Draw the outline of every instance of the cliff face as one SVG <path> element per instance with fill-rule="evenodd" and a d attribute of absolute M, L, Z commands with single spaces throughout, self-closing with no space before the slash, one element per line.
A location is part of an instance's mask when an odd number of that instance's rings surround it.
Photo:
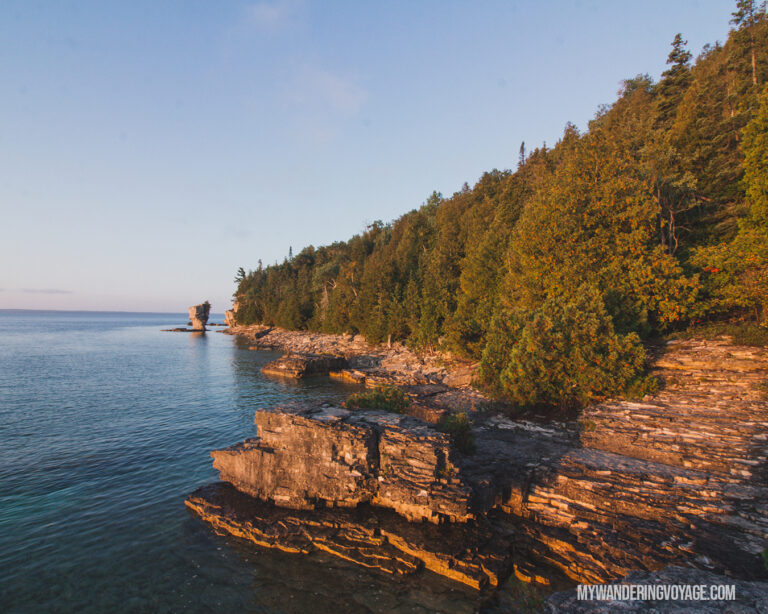
<path fill-rule="evenodd" d="M 768 405 L 764 388 L 768 373 L 768 350 L 736 348 L 724 341 L 671 343 L 655 368 L 664 385 L 661 392 L 640 402 L 610 401 L 584 409 L 577 423 L 545 425 L 478 415 L 473 429 L 478 453 L 465 457 L 454 451 L 447 436 L 414 417 L 331 407 L 294 406 L 257 411 L 258 438 L 211 454 L 223 480 L 259 501 L 249 508 L 222 503 L 233 498 L 224 487 L 196 493 L 187 504 L 216 526 L 273 547 L 289 548 L 302 525 L 312 545 L 347 558 L 390 570 L 424 566 L 475 587 L 496 583 L 510 569 L 521 579 L 545 582 L 554 569 L 579 583 L 616 580 L 634 569 L 655 570 L 675 563 L 749 579 L 766 575 L 759 554 L 768 544 L 768 491 L 764 480 L 768 450 Z M 275 513 L 291 531 L 263 536 Z M 450 545 L 452 530 L 462 534 L 461 549 Z M 413 537 L 441 522 L 429 539 Z M 338 532 L 319 531 L 315 523 L 340 527 Z M 370 551 L 386 532 L 385 543 Z M 352 535 L 364 535 L 355 547 Z M 457 569 L 486 571 L 453 573 Z M 229 514 L 237 507 L 236 520 Z"/>
<path fill-rule="evenodd" d="M 470 488 L 457 476 L 458 470 L 448 436 L 409 416 L 372 411 L 359 412 L 328 406 L 289 406 L 256 412 L 255 421 L 260 436 L 226 449 L 212 452 L 215 467 L 220 471 L 221 478 L 254 497 L 291 509 L 313 509 L 325 507 L 354 507 L 361 503 L 369 503 L 393 509 L 408 520 L 438 522 L 463 522 L 472 517 L 469 510 Z"/>

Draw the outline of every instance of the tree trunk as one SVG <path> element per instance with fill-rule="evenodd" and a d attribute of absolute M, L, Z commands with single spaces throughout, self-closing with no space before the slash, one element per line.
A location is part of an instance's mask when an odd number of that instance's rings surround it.
<path fill-rule="evenodd" d="M 757 86 L 756 63 L 756 57 L 755 52 L 754 43 L 753 41 L 751 53 L 752 72 L 752 76 L 753 86 Z"/>

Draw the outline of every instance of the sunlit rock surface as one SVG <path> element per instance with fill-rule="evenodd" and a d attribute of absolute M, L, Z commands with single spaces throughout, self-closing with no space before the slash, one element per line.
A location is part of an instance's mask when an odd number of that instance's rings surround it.
<path fill-rule="evenodd" d="M 225 313 L 225 324 L 229 327 L 233 327 L 237 325 L 236 321 L 235 310 L 226 310 Z"/>
<path fill-rule="evenodd" d="M 409 416 L 376 411 L 357 411 L 334 407 L 298 405 L 256 411 L 255 421 L 260 437 L 211 453 L 222 478 L 252 496 L 292 509 L 314 509 L 320 507 L 351 507 L 364 502 L 391 508 L 410 520 L 447 521 L 464 522 L 472 517 L 470 506 L 471 489 L 457 476 L 456 456 L 448 436 Z"/>
<path fill-rule="evenodd" d="M 479 525 L 455 524 L 438 526 L 428 523 L 412 523 L 392 511 L 367 505 L 345 510 L 330 510 L 296 511 L 278 507 L 243 494 L 229 484 L 218 483 L 196 490 L 187 500 L 186 505 L 218 530 L 247 539 L 260 546 L 296 553 L 307 553 L 320 550 L 361 565 L 395 575 L 407 575 L 426 569 L 477 589 L 489 585 L 494 586 L 508 576 L 511 544 L 509 537 L 503 530 L 486 523 Z"/>
<path fill-rule="evenodd" d="M 267 375 L 285 377 L 296 379 L 320 375 L 329 375 L 329 372 L 344 369 L 347 365 L 346 359 L 342 356 L 327 354 L 288 354 L 280 358 L 270 362 L 262 368 L 262 372 Z"/>
<path fill-rule="evenodd" d="M 190 499 L 190 507 L 218 528 L 273 547 L 294 549 L 295 536 L 312 535 L 336 516 L 344 526 L 380 523 L 378 517 L 399 518 L 380 543 L 367 537 L 354 546 L 353 530 L 325 531 L 311 546 L 366 565 L 377 558 L 376 568 L 413 572 L 414 557 L 429 569 L 472 586 L 492 583 L 509 570 L 521 580 L 544 583 L 561 572 L 575 582 L 597 583 L 616 580 L 633 570 L 655 571 L 676 564 L 747 580 L 767 577 L 760 554 L 768 544 L 768 490 L 765 484 L 768 432 L 768 350 L 740 348 L 723 341 L 671 343 L 655 365 L 663 386 L 658 394 L 639 401 L 610 401 L 586 408 L 575 422 L 547 424 L 475 414 L 476 455 L 464 456 L 454 450 L 447 436 L 412 416 L 321 406 L 292 406 L 257 411 L 258 438 L 212 453 L 222 479 L 236 486 L 255 507 L 227 505 L 203 489 Z M 485 577 L 450 571 L 468 558 L 452 549 L 453 562 L 437 565 L 424 552 L 447 552 L 433 545 L 413 548 L 416 533 L 437 535 L 459 531 L 471 559 L 488 546 L 487 533 L 503 537 L 493 549 L 494 572 Z M 449 395 L 443 384 L 418 387 L 421 398 Z M 290 532 L 267 532 L 278 512 Z M 251 512 L 251 529 L 243 529 Z"/>

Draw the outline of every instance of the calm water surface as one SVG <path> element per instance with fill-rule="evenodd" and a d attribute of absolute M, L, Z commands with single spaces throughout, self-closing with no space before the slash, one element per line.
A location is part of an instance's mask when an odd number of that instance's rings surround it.
<path fill-rule="evenodd" d="M 297 556 L 267 551 L 215 533 L 185 509 L 184 499 L 194 488 L 217 479 L 207 452 L 254 435 L 254 409 L 290 400 L 346 398 L 351 389 L 320 377 L 297 384 L 263 378 L 259 368 L 278 354 L 252 351 L 232 336 L 211 332 L 205 335 L 161 332 L 162 328 L 185 324 L 185 316 L 80 312 L 0 312 L 0 612 L 380 612 L 473 611 L 475 596 L 427 573 L 415 581 L 396 581 L 323 555 Z"/>

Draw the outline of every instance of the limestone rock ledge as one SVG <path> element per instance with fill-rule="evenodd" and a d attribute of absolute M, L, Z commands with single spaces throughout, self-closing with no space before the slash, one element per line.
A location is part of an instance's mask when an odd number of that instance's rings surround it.
<path fill-rule="evenodd" d="M 293 405 L 257 411 L 255 419 L 259 437 L 211 454 L 222 478 L 247 495 L 227 496 L 224 501 L 199 490 L 187 504 L 220 529 L 274 547 L 290 549 L 305 532 L 312 546 L 357 562 L 398 573 L 420 564 L 402 554 L 409 554 L 434 571 L 474 586 L 494 582 L 483 563 L 486 581 L 467 573 L 450 575 L 467 558 L 455 550 L 451 564 L 426 563 L 438 550 L 439 535 L 460 535 L 471 556 L 489 546 L 484 531 L 491 531 L 504 547 L 493 551 L 494 570 L 513 567 L 519 579 L 538 576 L 537 567 L 564 574 L 572 581 L 596 583 L 615 581 L 634 569 L 651 571 L 678 564 L 742 579 L 766 578 L 760 554 L 768 544 L 768 488 L 765 483 L 768 454 L 768 400 L 764 394 L 768 371 L 768 349 L 740 349 L 723 341 L 670 343 L 656 370 L 665 385 L 658 394 L 639 401 L 609 401 L 585 409 L 577 423 L 537 423 L 494 416 L 477 416 L 473 427 L 478 453 L 467 458 L 454 451 L 447 436 L 412 416 L 327 406 Z M 375 553 L 368 532 L 355 549 L 347 544 L 367 526 L 369 516 L 377 540 L 387 531 L 381 518 L 397 518 L 397 530 L 390 530 Z M 436 534 L 432 546 L 414 546 L 420 534 Z M 446 396 L 438 385 L 420 386 L 422 400 L 431 391 Z M 335 521 L 336 543 L 325 530 Z M 534 570 L 520 567 L 533 560 Z"/>
<path fill-rule="evenodd" d="M 409 522 L 394 512 L 367 505 L 341 510 L 296 511 L 278 507 L 243 494 L 228 483 L 216 483 L 197 490 L 188 497 L 185 505 L 220 532 L 246 539 L 260 546 L 295 553 L 308 553 L 314 550 L 321 550 L 349 561 L 393 575 L 406 575 L 425 569 L 478 589 L 488 586 L 496 586 L 506 578 L 509 572 L 509 551 L 511 547 L 508 534 L 486 523 L 477 525 L 457 524 L 439 526 Z"/>
<path fill-rule="evenodd" d="M 342 356 L 330 354 L 288 354 L 278 359 L 270 362 L 261 369 L 264 374 L 295 379 L 318 375 L 329 375 L 329 372 L 344 369 L 347 365 L 346 359 Z"/>
<path fill-rule="evenodd" d="M 353 507 L 365 502 L 392 509 L 411 521 L 464 522 L 474 517 L 471 508 L 472 489 L 458 477 L 457 461 L 448 436 L 409 416 L 377 411 L 355 411 L 329 406 L 294 405 L 256 411 L 255 419 L 259 437 L 211 453 L 221 478 L 253 497 L 290 509 L 313 509 L 325 507 Z"/>

